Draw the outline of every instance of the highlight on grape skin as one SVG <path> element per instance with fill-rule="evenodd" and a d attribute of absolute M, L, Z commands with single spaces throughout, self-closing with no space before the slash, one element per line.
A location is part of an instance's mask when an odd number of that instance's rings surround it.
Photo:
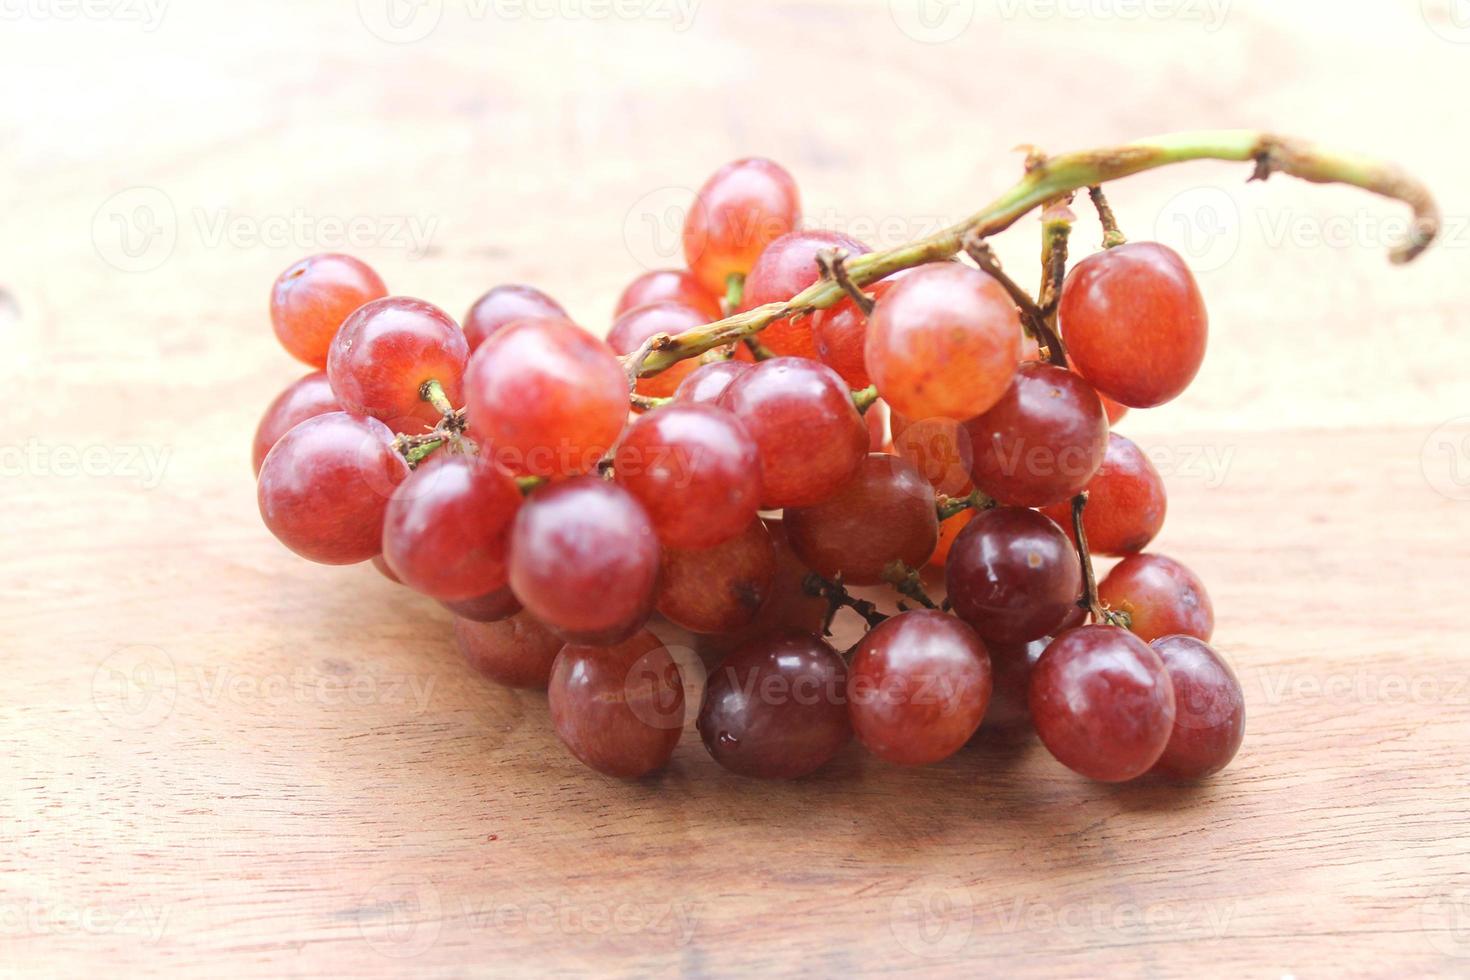
<path fill-rule="evenodd" d="M 1203 293 L 1182 257 L 1158 242 L 1129 241 L 1100 189 L 1107 181 L 1187 159 L 1253 162 L 1258 177 L 1273 172 L 1356 185 L 1413 206 L 1414 233 L 1392 256 L 1406 262 L 1431 242 L 1439 220 L 1431 196 L 1410 177 L 1281 137 L 1235 131 L 1184 136 L 1030 162 L 1019 184 L 989 209 L 917 242 L 880 252 L 837 230 L 804 227 L 796 179 L 774 161 L 748 157 L 717 170 L 690 203 L 682 238 L 687 267 L 641 271 L 607 304 L 604 322 L 577 322 L 547 290 L 508 282 L 483 290 L 460 324 L 433 304 L 392 293 L 374 270 L 351 255 L 310 255 L 287 268 L 272 286 L 268 315 L 285 352 L 315 369 L 285 385 L 255 426 L 250 456 L 263 523 L 292 552 L 321 564 L 371 563 L 383 577 L 351 587 L 416 592 L 483 682 L 546 692 L 551 727 L 573 762 L 627 780 L 697 764 L 696 741 L 708 752 L 710 778 L 803 780 L 863 751 L 885 765 L 935 765 L 978 740 L 1036 737 L 1063 767 L 1094 781 L 1219 779 L 1244 742 L 1246 705 L 1239 679 L 1213 643 L 1216 613 L 1203 579 L 1178 559 L 1148 550 L 1167 520 L 1166 483 L 1142 446 L 1113 427 L 1182 396 L 1203 365 L 1209 325 Z M 1042 206 L 1042 288 L 1033 296 L 999 265 L 984 240 Z M 1089 250 L 1061 203 L 1089 188 L 1105 231 L 1103 247 Z M 666 638 L 682 630 L 705 660 Z M 1120 559 L 1099 578 L 1093 555 Z"/>

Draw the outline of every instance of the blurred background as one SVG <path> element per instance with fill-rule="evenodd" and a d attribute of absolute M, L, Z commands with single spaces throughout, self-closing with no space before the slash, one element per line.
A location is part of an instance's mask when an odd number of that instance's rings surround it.
<path fill-rule="evenodd" d="M 1035 972 L 1137 969 L 1173 976 L 1219 956 L 1250 975 L 1303 974 L 1345 958 L 1367 972 L 1451 973 L 1470 958 L 1470 881 L 1465 870 L 1464 544 L 1470 517 L 1470 277 L 1464 93 L 1470 80 L 1470 4 L 1460 0 L 479 0 L 0 0 L 0 378 L 6 390 L 0 469 L 8 519 L 0 543 L 0 761 L 0 967 L 66 975 L 98 967 L 246 972 L 458 973 L 558 964 L 699 975 L 739 967 L 790 973 L 815 957 L 829 969 L 962 967 L 984 952 Z M 371 263 L 391 288 L 461 315 L 486 288 L 517 280 L 545 289 L 599 335 L 625 282 L 646 269 L 680 264 L 679 231 L 694 188 L 730 158 L 772 156 L 799 180 L 808 221 L 889 248 L 973 213 L 1020 177 L 1025 145 L 1052 152 L 1107 146 L 1169 131 L 1221 127 L 1265 129 L 1398 161 L 1435 190 L 1446 219 L 1439 243 L 1412 266 L 1391 267 L 1385 255 L 1408 225 L 1404 207 L 1352 189 L 1248 178 L 1250 166 L 1193 162 L 1108 186 L 1125 234 L 1169 242 L 1192 264 L 1211 310 L 1211 348 L 1198 381 L 1167 407 L 1130 413 L 1119 429 L 1155 452 L 1172 498 L 1161 545 L 1203 574 L 1218 608 L 1218 639 L 1245 682 L 1253 726 L 1230 779 L 1179 797 L 1085 785 L 1043 759 L 973 752 L 933 770 L 903 771 L 850 758 L 817 784 L 755 789 L 720 774 L 689 738 L 661 784 L 624 786 L 584 777 L 547 732 L 544 704 L 469 678 L 448 640 L 447 616 L 362 569 L 313 568 L 284 551 L 259 524 L 249 466 L 250 433 L 269 398 L 305 371 L 276 345 L 266 308 L 273 278 L 301 255 L 344 250 Z M 657 911 L 663 933 L 489 928 L 469 912 L 534 901 L 593 909 L 617 901 Z M 1039 225 L 1027 216 L 994 243 L 1015 279 L 1038 282 Z M 1048 913 L 1021 923 L 986 911 L 996 890 Z M 1102 235 L 1083 199 L 1071 254 L 1088 255 Z M 1363 693 L 1388 678 L 1429 683 L 1398 700 Z M 1178 914 L 1119 926 L 1124 905 Z"/>

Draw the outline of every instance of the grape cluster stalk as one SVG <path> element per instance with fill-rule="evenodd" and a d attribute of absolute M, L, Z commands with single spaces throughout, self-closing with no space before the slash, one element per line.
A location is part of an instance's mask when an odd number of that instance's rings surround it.
<path fill-rule="evenodd" d="M 1396 166 L 1258 132 L 1210 130 L 1053 157 L 1031 150 L 1021 181 L 968 220 L 888 252 L 837 232 L 804 227 L 796 179 L 770 159 L 738 159 L 715 172 L 696 194 L 683 231 L 685 267 L 648 271 L 626 286 L 600 340 L 544 291 L 521 283 L 493 287 L 458 322 L 433 303 L 391 293 L 377 272 L 346 254 L 311 255 L 280 274 L 270 296 L 271 325 L 285 350 L 313 368 L 269 404 L 252 441 L 260 511 L 268 530 L 297 555 L 325 564 L 372 563 L 385 577 L 444 606 L 468 664 L 501 685 L 546 690 L 552 726 L 572 757 L 604 774 L 633 780 L 667 766 L 691 727 L 720 767 L 748 778 L 797 779 L 819 770 L 854 742 L 893 765 L 933 765 L 980 738 L 1034 733 L 1062 765 L 1093 780 L 1202 779 L 1225 769 L 1244 739 L 1244 694 L 1229 664 L 1211 645 L 1215 611 L 1201 578 L 1177 559 L 1147 550 L 1165 523 L 1168 494 L 1146 451 L 1115 429 L 1130 411 L 1155 409 L 1186 392 L 1205 359 L 1209 330 L 1205 300 L 1184 259 L 1162 243 L 1129 240 L 1102 184 L 1176 162 L 1209 159 L 1254 163 L 1253 180 L 1276 174 L 1351 185 L 1409 204 L 1415 220 L 1391 259 L 1406 263 L 1434 240 L 1440 220 L 1430 192 Z M 1041 286 L 1034 296 L 1002 270 L 986 239 L 1041 209 Z M 1074 196 L 1085 189 L 1103 230 L 1100 250 L 1073 261 Z M 703 689 L 659 637 L 669 623 L 698 637 Z M 863 637 L 848 651 L 830 645 L 836 617 L 861 618 Z M 890 590 L 887 603 L 851 592 L 851 585 Z M 1099 581 L 1093 556 L 1120 559 Z"/>

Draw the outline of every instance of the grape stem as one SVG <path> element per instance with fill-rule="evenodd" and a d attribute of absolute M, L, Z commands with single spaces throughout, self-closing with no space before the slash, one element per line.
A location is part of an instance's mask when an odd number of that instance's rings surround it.
<path fill-rule="evenodd" d="M 936 512 L 938 520 L 942 522 L 951 518 L 968 509 L 982 510 L 994 508 L 998 503 L 978 490 L 974 490 L 971 494 L 964 497 L 956 498 L 941 494 L 936 497 Z"/>
<path fill-rule="evenodd" d="M 1399 168 L 1373 158 L 1327 150 L 1301 140 L 1248 130 L 1214 130 L 1176 133 L 1117 146 L 1046 157 L 1032 151 L 1024 178 L 980 211 L 956 225 L 901 247 L 854 257 L 845 267 L 850 279 L 859 288 L 906 268 L 954 257 L 970 236 L 985 238 L 1004 230 L 1024 215 L 1072 192 L 1179 162 L 1208 159 L 1255 163 L 1252 179 L 1264 179 L 1278 172 L 1316 183 L 1345 183 L 1410 205 L 1414 218 L 1408 236 L 1389 255 L 1395 264 L 1410 261 L 1428 247 L 1440 229 L 1439 210 L 1426 186 Z M 848 295 L 837 281 L 823 278 L 784 303 L 769 303 L 675 335 L 670 343 L 642 359 L 636 370 L 641 377 L 656 374 L 676 363 L 722 345 L 750 338 L 772 323 L 795 314 L 829 308 Z"/>
<path fill-rule="evenodd" d="M 1028 331 L 1046 351 L 1049 360 L 1058 366 L 1066 367 L 1066 358 L 1060 339 L 1047 321 L 1047 314 L 1028 293 L 1006 275 L 988 243 L 980 239 L 972 237 L 966 240 L 965 250 L 980 269 L 988 274 L 1003 286 L 1015 304 Z"/>
<path fill-rule="evenodd" d="M 1089 612 L 1095 623 L 1129 628 L 1131 624 L 1129 617 L 1124 613 L 1110 611 L 1102 605 L 1098 595 L 1097 583 L 1083 524 L 1083 515 L 1089 496 L 1086 490 L 1072 498 L 1072 523 L 1080 559 L 1084 590 L 1078 605 Z"/>
<path fill-rule="evenodd" d="M 442 415 L 447 417 L 453 415 L 455 411 L 442 386 L 436 379 L 429 379 L 420 388 L 420 398 L 429 403 Z"/>
<path fill-rule="evenodd" d="M 1041 262 L 1043 277 L 1040 293 L 1040 304 L 1049 334 L 1056 341 L 1061 354 L 1057 355 L 1048 350 L 1047 357 L 1054 363 L 1065 366 L 1065 351 L 1062 347 L 1057 328 L 1060 299 L 1066 272 L 1069 238 L 1075 215 L 1070 211 L 1070 195 L 1049 205 L 1042 213 L 1043 228 Z"/>
<path fill-rule="evenodd" d="M 925 592 L 919 572 L 899 559 L 889 563 L 883 570 L 883 578 L 901 594 L 917 602 L 927 609 L 938 609 L 937 605 Z"/>
<path fill-rule="evenodd" d="M 1103 249 L 1110 249 L 1127 242 L 1127 238 L 1121 231 L 1115 216 L 1100 185 L 1094 185 L 1088 188 L 1089 194 L 1104 230 L 1102 245 Z"/>
<path fill-rule="evenodd" d="M 875 302 L 874 298 L 860 289 L 852 280 L 846 268 L 847 252 L 842 249 L 835 248 L 818 251 L 817 262 L 823 277 L 836 282 L 859 309 L 865 317 L 871 315 Z"/>
<path fill-rule="evenodd" d="M 859 412 L 865 414 L 878 399 L 877 386 L 871 385 L 866 388 L 852 391 L 852 398 L 855 406 Z"/>
<path fill-rule="evenodd" d="M 836 580 L 829 580 L 815 573 L 810 573 L 803 579 L 802 588 L 807 594 L 823 598 L 828 602 L 829 608 L 823 624 L 823 636 L 831 635 L 831 627 L 837 613 L 844 607 L 850 608 L 862 616 L 870 628 L 875 627 L 885 621 L 888 617 L 879 611 L 876 605 L 870 601 L 858 599 L 850 594 L 842 584 L 840 574 Z"/>

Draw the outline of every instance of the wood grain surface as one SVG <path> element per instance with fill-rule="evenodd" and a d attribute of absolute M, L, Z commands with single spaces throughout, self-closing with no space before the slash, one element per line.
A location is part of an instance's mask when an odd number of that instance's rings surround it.
<path fill-rule="evenodd" d="M 1449 3 L 1235 3 L 845 2 L 499 2 L 363 1 L 0 3 L 0 377 L 5 381 L 0 582 L 0 972 L 13 975 L 371 976 L 812 974 L 1381 976 L 1470 974 L 1470 664 L 1464 642 L 1470 526 L 1470 341 L 1465 128 L 1456 105 L 1470 78 L 1470 34 Z M 1061 769 L 1036 742 L 975 745 L 935 768 L 904 771 L 849 750 L 819 776 L 789 786 L 747 782 L 718 769 L 689 732 L 663 776 L 627 785 L 582 770 L 549 734 L 544 697 L 497 690 L 461 665 L 443 612 L 362 568 L 311 567 L 283 550 L 259 524 L 248 460 L 250 433 L 267 399 L 300 372 L 272 340 L 265 303 L 273 276 L 299 255 L 335 247 L 372 261 L 395 289 L 460 311 L 493 283 L 530 280 L 602 331 L 620 285 L 645 266 L 669 263 L 688 190 L 725 159 L 760 152 L 783 160 L 801 180 L 811 221 L 890 246 L 974 210 L 1016 179 L 1021 143 L 1071 150 L 1177 129 L 1235 125 L 1274 129 L 1397 158 L 1436 188 L 1447 216 L 1445 242 L 1415 265 L 1395 269 L 1382 254 L 1405 224 L 1400 208 L 1353 191 L 1281 180 L 1245 185 L 1245 168 L 1200 163 L 1117 184 L 1112 198 L 1127 233 L 1172 241 L 1195 265 L 1212 310 L 1212 352 L 1197 384 L 1173 405 L 1129 416 L 1119 428 L 1156 453 L 1172 496 L 1160 547 L 1204 576 L 1218 609 L 1217 643 L 1239 670 L 1248 697 L 1248 738 L 1233 768 L 1198 788 L 1094 785 Z M 1037 226 L 1025 220 L 997 243 L 1008 268 L 1031 281 Z M 1096 244 L 1097 225 L 1079 207 L 1078 254 Z"/>

